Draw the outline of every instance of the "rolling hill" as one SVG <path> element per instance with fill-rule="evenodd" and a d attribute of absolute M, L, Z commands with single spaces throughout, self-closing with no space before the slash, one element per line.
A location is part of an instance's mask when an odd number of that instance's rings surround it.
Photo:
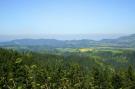
<path fill-rule="evenodd" d="M 54 48 L 74 48 L 89 47 L 112 47 L 127 48 L 135 48 L 135 34 L 131 34 L 133 35 L 125 36 L 115 39 L 105 39 L 98 41 L 91 40 L 87 39 L 77 40 L 64 40 L 48 39 L 20 39 L 14 40 L 7 42 L 2 42 L 1 41 L 0 46 L 4 47 L 5 46 L 40 46 Z"/>

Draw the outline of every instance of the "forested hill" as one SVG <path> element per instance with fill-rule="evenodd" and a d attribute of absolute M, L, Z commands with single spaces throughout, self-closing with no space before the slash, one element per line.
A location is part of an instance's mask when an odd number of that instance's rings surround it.
<path fill-rule="evenodd" d="M 105 39 L 100 41 L 101 43 L 110 44 L 112 47 L 112 45 L 115 46 L 124 47 L 122 46 L 127 47 L 131 47 L 135 48 L 135 34 L 131 34 L 133 35 L 125 36 L 121 37 L 117 39 Z"/>
<path fill-rule="evenodd" d="M 64 40 L 48 39 L 20 39 L 7 42 L 1 42 L 0 45 L 3 46 L 15 45 L 24 46 L 40 46 L 53 47 L 57 48 L 60 47 L 58 48 L 66 47 L 64 48 L 71 47 L 75 47 L 73 48 L 78 47 L 109 47 L 107 46 L 112 47 L 121 47 L 125 48 L 123 47 L 130 48 L 135 48 L 135 34 L 131 34 L 133 35 L 125 36 L 115 39 L 105 39 L 98 41 L 90 40 L 86 39 L 78 40 L 66 40 L 62 41 Z"/>
<path fill-rule="evenodd" d="M 16 51 L 3 49 L 0 48 L 0 89 L 135 89 L 135 71 L 131 64 L 129 66 L 125 68 L 121 66 L 116 68 L 112 67 L 106 63 L 105 64 L 102 60 L 101 61 L 98 56 L 89 56 L 91 57 L 84 56 L 79 54 L 79 55 L 75 54 L 67 56 L 68 57 L 63 57 L 63 55 L 41 54 L 40 53 L 26 52 L 20 53 Z M 126 55 L 124 53 L 123 57 L 119 52 L 118 54 L 114 56 L 113 60 L 117 61 L 118 56 L 119 57 L 123 60 L 124 59 Z M 128 53 L 127 57 L 130 56 L 132 60 L 133 59 L 135 58 L 134 56 L 135 52 L 126 52 Z M 107 59 L 111 57 L 108 53 L 101 54 L 101 59 L 105 55 Z M 123 62 L 117 62 L 119 66 L 125 63 Z M 97 55 L 100 55 L 98 52 Z M 130 53 L 131 55 L 128 54 Z"/>

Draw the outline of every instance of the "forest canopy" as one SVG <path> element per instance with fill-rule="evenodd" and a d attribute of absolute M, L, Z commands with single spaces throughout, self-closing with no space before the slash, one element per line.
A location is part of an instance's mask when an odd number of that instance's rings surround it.
<path fill-rule="evenodd" d="M 135 68 L 133 63 L 135 58 L 135 52 L 127 50 L 122 53 L 105 52 L 89 53 L 90 52 L 82 53 L 70 53 L 66 55 L 62 54 L 61 55 L 55 54 L 43 53 L 39 53 L 27 51 L 23 51 L 19 52 L 14 50 L 1 48 L 0 51 L 0 88 L 3 89 L 135 89 L 135 72 L 134 68 Z M 127 62 L 122 61 L 124 57 L 128 57 Z M 102 59 L 105 57 L 108 58 L 108 62 Z M 121 62 L 116 62 L 119 58 Z M 109 56 L 111 55 L 116 55 L 114 56 Z M 129 63 L 132 62 L 132 65 Z M 88 54 L 90 55 L 92 56 L 88 56 Z M 113 57 L 115 58 L 110 58 Z"/>

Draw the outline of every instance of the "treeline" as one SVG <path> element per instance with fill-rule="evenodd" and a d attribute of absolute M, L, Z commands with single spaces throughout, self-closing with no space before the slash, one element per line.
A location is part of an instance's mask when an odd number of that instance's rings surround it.
<path fill-rule="evenodd" d="M 94 64 L 90 66 L 87 66 L 87 64 L 92 64 L 93 63 L 91 58 L 88 59 L 84 57 L 81 58 L 82 63 L 81 65 L 79 60 L 79 63 L 77 57 L 69 56 L 69 61 L 66 57 L 66 59 L 62 56 L 55 55 L 49 54 L 43 54 L 28 52 L 22 52 L 20 53 L 12 50 L 0 49 L 0 89 L 135 89 L 135 73 L 134 69 L 131 64 L 128 68 L 121 68 L 115 69 L 111 67 L 108 67 L 108 65 L 101 66 Z"/>

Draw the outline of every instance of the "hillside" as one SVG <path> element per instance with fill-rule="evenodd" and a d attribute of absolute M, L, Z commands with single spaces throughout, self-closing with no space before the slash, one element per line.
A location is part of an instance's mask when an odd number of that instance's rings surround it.
<path fill-rule="evenodd" d="M 105 39 L 100 41 L 100 43 L 110 44 L 112 46 L 124 47 L 128 47 L 135 48 L 135 34 L 131 34 L 133 35 L 125 36 L 121 37 L 117 39 Z"/>
<path fill-rule="evenodd" d="M 0 77 L 0 89 L 135 89 L 135 69 L 134 71 L 135 65 L 135 51 L 127 51 L 129 50 L 123 51 L 98 51 L 82 53 L 67 53 L 63 55 L 48 54 L 44 53 L 22 52 L 18 52 L 13 50 L 9 50 L 0 48 L 0 72 L 1 70 Z"/>
<path fill-rule="evenodd" d="M 91 40 L 87 39 L 77 40 L 64 40 L 48 39 L 19 39 L 7 42 L 1 42 L 0 45 L 3 46 L 16 46 L 14 45 L 21 46 L 40 46 L 54 48 L 74 48 L 89 47 L 112 47 L 127 48 L 135 48 L 135 34 L 131 34 L 133 35 L 125 36 L 115 39 L 105 39 L 98 41 Z"/>

